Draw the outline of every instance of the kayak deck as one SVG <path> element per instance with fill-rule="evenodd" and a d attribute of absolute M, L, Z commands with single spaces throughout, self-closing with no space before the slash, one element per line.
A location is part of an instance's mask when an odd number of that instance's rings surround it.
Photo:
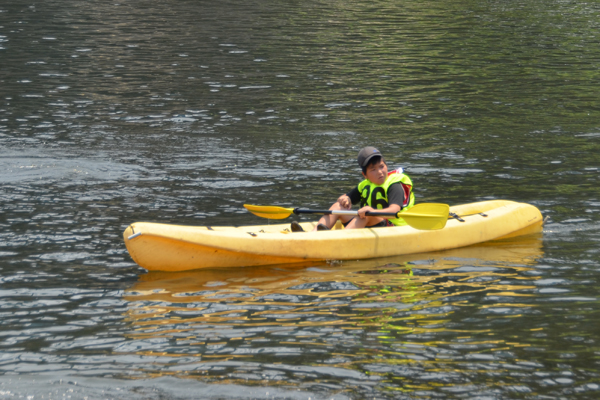
<path fill-rule="evenodd" d="M 453 218 L 448 220 L 445 228 L 438 230 L 419 230 L 406 226 L 346 230 L 340 225 L 329 231 L 308 232 L 314 227 L 315 222 L 300 223 L 307 232 L 290 233 L 288 223 L 283 224 L 234 227 L 199 227 L 137 222 L 130 225 L 123 233 L 125 244 L 134 261 L 144 269 L 158 271 L 181 271 L 205 268 L 251 266 L 326 260 L 356 260 L 444 250 L 466 246 L 491 240 L 507 238 L 541 231 L 543 222 L 541 212 L 532 205 L 503 200 L 494 200 L 450 207 L 450 212 L 459 215 L 463 221 Z"/>

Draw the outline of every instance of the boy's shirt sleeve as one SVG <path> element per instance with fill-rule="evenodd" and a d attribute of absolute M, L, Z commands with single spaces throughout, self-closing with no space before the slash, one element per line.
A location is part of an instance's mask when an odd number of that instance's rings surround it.
<path fill-rule="evenodd" d="M 395 204 L 399 205 L 401 209 L 404 203 L 405 197 L 404 191 L 400 182 L 392 184 L 389 188 L 387 192 L 388 202 L 389 205 Z"/>
<path fill-rule="evenodd" d="M 361 199 L 361 194 L 358 189 L 358 186 L 356 186 L 350 191 L 346 194 L 350 199 L 352 204 L 355 205 L 359 203 Z"/>

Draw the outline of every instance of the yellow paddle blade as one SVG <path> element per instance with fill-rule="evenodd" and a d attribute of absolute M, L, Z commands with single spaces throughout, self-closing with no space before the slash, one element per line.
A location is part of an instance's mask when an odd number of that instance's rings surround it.
<path fill-rule="evenodd" d="M 274 206 L 258 206 L 254 205 L 244 204 L 244 207 L 252 213 L 260 217 L 271 219 L 284 219 L 293 213 L 294 209 L 292 208 L 286 208 Z"/>
<path fill-rule="evenodd" d="M 398 217 L 403 219 L 407 224 L 416 229 L 425 230 L 435 230 L 444 228 L 446 224 L 449 214 L 449 205 L 438 203 L 420 203 L 402 212 L 398 213 Z"/>

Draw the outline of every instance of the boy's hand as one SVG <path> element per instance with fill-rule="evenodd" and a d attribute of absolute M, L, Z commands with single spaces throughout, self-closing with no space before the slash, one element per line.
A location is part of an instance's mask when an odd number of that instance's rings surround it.
<path fill-rule="evenodd" d="M 337 201 L 343 209 L 351 209 L 351 205 L 352 206 L 350 198 L 345 194 L 339 197 Z"/>
<path fill-rule="evenodd" d="M 359 218 L 363 219 L 367 217 L 366 216 L 365 214 L 370 211 L 376 211 L 376 210 L 369 206 L 365 206 L 358 210 L 358 214 Z"/>

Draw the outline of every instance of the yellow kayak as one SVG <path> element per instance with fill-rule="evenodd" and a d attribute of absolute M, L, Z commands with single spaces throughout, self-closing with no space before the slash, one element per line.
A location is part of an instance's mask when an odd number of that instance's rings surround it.
<path fill-rule="evenodd" d="M 183 226 L 142 222 L 133 223 L 123 233 L 125 244 L 133 260 L 142 267 L 150 271 L 182 271 L 206 268 L 253 266 L 327 260 L 356 260 L 444 250 L 467 246 L 488 241 L 539 232 L 542 230 L 543 219 L 539 210 L 533 205 L 503 200 L 494 200 L 450 207 L 450 212 L 458 215 L 460 219 L 450 218 L 442 230 L 418 230 L 409 226 L 356 229 L 344 229 L 339 225 L 328 231 L 306 232 L 289 232 L 290 223 L 282 224 L 233 227 Z M 316 222 L 300 223 L 306 231 L 310 231 Z"/>

